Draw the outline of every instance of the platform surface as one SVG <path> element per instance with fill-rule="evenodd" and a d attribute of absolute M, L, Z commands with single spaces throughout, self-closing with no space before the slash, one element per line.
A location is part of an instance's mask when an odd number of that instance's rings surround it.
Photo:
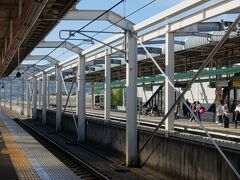
<path fill-rule="evenodd" d="M 229 128 L 225 128 L 218 124 L 214 122 L 213 122 L 212 118 L 208 117 L 210 116 L 212 116 L 212 114 L 207 115 L 209 116 L 207 117 L 203 117 L 202 120 L 202 122 L 206 129 L 223 133 L 230 134 L 240 135 L 240 125 L 238 121 L 238 126 L 239 127 L 235 128 L 235 123 L 233 122 L 231 122 L 231 117 L 230 120 Z M 201 129 L 198 123 L 194 121 L 191 122 L 189 117 L 188 119 L 184 118 L 181 117 L 181 118 L 174 121 L 175 128 L 176 127 L 184 127 Z M 140 122 L 147 122 L 151 123 L 158 124 L 163 117 L 154 116 L 156 117 L 141 115 L 140 116 Z M 111 111 L 111 117 L 115 118 L 126 119 L 126 113 L 124 112 L 117 112 Z M 87 109 L 86 112 L 93 115 L 104 115 L 104 111 L 102 110 L 98 110 L 94 109 L 94 110 Z"/>
<path fill-rule="evenodd" d="M 1 131 L 0 140 L 0 158 L 6 159 L 4 162 L 0 160 L 0 168 L 7 168 L 15 167 L 10 170 L 13 174 L 12 179 L 42 179 L 46 180 L 55 179 L 70 179 L 68 180 L 81 179 L 76 175 L 66 166 L 50 152 L 30 135 L 7 115 L 0 110 L 0 133 Z M 16 173 L 18 178 L 14 175 L 14 168 Z"/>

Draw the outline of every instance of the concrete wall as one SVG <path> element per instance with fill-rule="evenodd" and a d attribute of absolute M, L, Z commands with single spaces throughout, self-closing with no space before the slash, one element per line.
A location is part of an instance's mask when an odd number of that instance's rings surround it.
<path fill-rule="evenodd" d="M 167 132 L 161 129 L 158 133 L 143 151 L 140 157 L 141 164 L 150 168 L 162 174 L 163 179 L 223 179 L 236 179 L 236 178 L 232 171 L 218 152 L 207 138 L 196 135 L 192 135 L 178 132 Z M 104 120 L 90 117 L 87 117 L 86 130 L 86 135 L 87 141 L 93 142 L 117 151 L 122 154 L 122 158 L 124 159 L 125 149 L 125 142 L 126 138 L 125 133 L 125 125 L 120 123 L 110 123 L 106 124 Z M 228 157 L 236 167 L 240 165 L 240 144 L 221 140 L 223 141 L 217 141 Z M 138 145 L 140 148 L 150 135 L 153 129 L 142 127 L 138 127 Z M 76 134 L 76 133 L 71 115 L 63 115 L 63 130 Z M 49 110 L 48 113 L 47 124 L 54 126 L 55 112 Z"/>

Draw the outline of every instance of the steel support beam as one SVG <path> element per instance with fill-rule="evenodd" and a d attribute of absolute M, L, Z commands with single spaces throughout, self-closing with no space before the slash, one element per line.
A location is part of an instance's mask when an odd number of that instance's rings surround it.
<path fill-rule="evenodd" d="M 24 114 L 24 88 L 25 90 L 24 85 L 25 85 L 24 80 L 24 76 L 22 79 L 22 89 L 21 102 L 21 114 Z"/>
<path fill-rule="evenodd" d="M 91 90 L 92 88 L 91 95 L 91 108 L 93 111 L 94 107 L 94 96 L 95 88 L 95 84 L 93 81 L 91 84 Z"/>
<path fill-rule="evenodd" d="M 81 54 L 83 50 L 84 49 L 82 49 L 75 45 L 67 41 L 63 43 L 63 41 L 42 41 L 35 47 L 38 48 L 57 48 L 55 47 L 66 48 L 68 50 L 73 52 L 77 54 Z"/>
<path fill-rule="evenodd" d="M 146 33 L 142 34 L 139 38 L 140 38 L 142 43 L 143 42 L 148 41 L 159 37 L 167 33 L 168 32 L 175 32 L 182 29 L 194 24 L 201 22 L 202 22 L 233 10 L 240 7 L 240 0 L 233 0 L 229 1 L 221 1 L 209 7 L 202 9 L 199 11 L 181 18 L 177 20 L 170 23 L 169 24 L 167 29 L 166 26 L 161 26 Z M 193 26 L 193 30 L 195 26 Z"/>
<path fill-rule="evenodd" d="M 196 7 L 210 0 L 196 0 L 188 1 L 190 0 L 186 0 L 170 8 L 166 9 L 166 10 L 143 21 L 133 26 L 134 31 L 137 32 L 148 28 L 153 25 L 157 24 L 165 20 L 175 16 L 185 11 Z M 109 44 L 114 43 L 124 38 L 124 35 L 120 34 L 116 35 L 115 35 L 103 41 L 104 43 Z M 99 43 L 83 51 L 83 54 L 88 54 L 98 50 L 104 47 L 104 45 Z"/>
<path fill-rule="evenodd" d="M 42 99 L 42 124 L 44 124 L 45 126 L 47 117 L 46 111 L 47 103 L 46 105 L 47 101 L 47 75 L 44 71 L 42 78 L 42 96 L 43 94 Z"/>
<path fill-rule="evenodd" d="M 41 109 L 42 105 L 41 107 L 42 103 L 42 80 L 40 79 L 38 79 L 38 109 Z"/>
<path fill-rule="evenodd" d="M 11 110 L 12 108 L 12 78 L 10 78 L 10 87 L 9 91 L 10 89 L 9 96 L 10 100 L 9 98 L 10 103 L 9 101 L 10 107 Z"/>
<path fill-rule="evenodd" d="M 46 60 L 51 63 L 55 65 L 56 65 L 60 62 L 59 61 L 51 56 L 41 55 L 29 55 L 24 59 L 25 61 L 32 60 L 30 61 L 35 60 L 40 60 L 41 59 Z"/>
<path fill-rule="evenodd" d="M 165 62 L 165 71 L 166 75 L 170 81 L 174 84 L 174 34 L 172 33 L 167 33 L 166 36 L 166 43 Z M 175 99 L 174 98 L 175 92 L 167 80 L 165 80 L 165 114 L 167 113 L 174 103 Z M 165 125 L 165 129 L 168 130 L 173 130 L 174 128 L 174 112 L 172 112 L 168 117 L 166 120 Z"/>
<path fill-rule="evenodd" d="M 50 78 L 48 75 L 46 78 L 47 83 L 46 84 L 47 88 L 46 86 L 47 91 L 47 95 L 46 104 L 46 109 L 49 109 L 50 99 Z"/>
<path fill-rule="evenodd" d="M 111 50 L 110 48 L 106 50 L 105 61 L 105 75 L 104 92 L 104 117 L 106 120 L 110 120 L 111 101 L 111 58 L 110 60 L 111 54 Z"/>
<path fill-rule="evenodd" d="M 27 79 L 26 86 L 26 104 L 27 102 L 26 106 L 27 104 L 26 109 L 26 116 L 29 117 L 30 117 L 30 83 Z"/>
<path fill-rule="evenodd" d="M 132 166 L 132 159 L 136 156 L 137 152 L 137 92 L 137 39 L 135 38 L 135 34 L 131 33 L 132 32 L 127 31 L 126 36 L 126 47 L 127 45 L 126 54 L 126 82 L 127 100 L 126 121 L 126 165 L 128 166 Z"/>
<path fill-rule="evenodd" d="M 61 118 L 62 102 L 62 86 L 61 71 L 60 73 L 61 69 L 57 64 L 56 67 L 56 131 L 62 130 L 61 129 Z"/>
<path fill-rule="evenodd" d="M 32 81 L 33 79 L 33 87 L 32 102 L 32 114 L 33 120 L 37 120 L 37 78 L 35 77 L 33 77 Z"/>
<path fill-rule="evenodd" d="M 84 142 L 85 140 L 85 56 L 79 55 L 78 65 L 77 80 L 77 92 L 78 116 L 78 141 L 80 142 Z"/>
<path fill-rule="evenodd" d="M 93 20 L 97 18 L 98 17 L 97 21 L 108 21 L 116 26 L 125 30 L 132 30 L 134 23 L 133 23 L 125 18 L 124 18 L 118 14 L 112 11 L 107 12 L 107 14 L 105 10 L 82 10 L 74 9 L 70 11 L 61 19 L 64 20 Z"/>

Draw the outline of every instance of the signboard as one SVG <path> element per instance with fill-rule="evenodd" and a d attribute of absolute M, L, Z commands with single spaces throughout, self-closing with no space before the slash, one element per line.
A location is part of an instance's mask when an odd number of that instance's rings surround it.
<path fill-rule="evenodd" d="M 151 84 L 144 84 L 143 86 L 143 90 L 146 91 L 153 91 L 153 85 Z"/>
<path fill-rule="evenodd" d="M 240 80 L 233 80 L 233 84 L 232 82 L 233 87 L 238 87 L 239 89 L 240 85 Z"/>
<path fill-rule="evenodd" d="M 218 87 L 228 87 L 228 82 L 226 81 L 216 81 L 216 82 L 215 86 Z"/>

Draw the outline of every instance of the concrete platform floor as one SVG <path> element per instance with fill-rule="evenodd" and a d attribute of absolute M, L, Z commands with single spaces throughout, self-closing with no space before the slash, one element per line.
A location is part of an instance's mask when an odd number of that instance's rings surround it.
<path fill-rule="evenodd" d="M 234 122 L 231 121 L 231 116 L 230 119 L 230 123 L 229 128 L 225 128 L 218 124 L 214 122 L 213 121 L 213 113 L 209 112 L 205 112 L 202 117 L 202 122 L 206 129 L 216 132 L 222 133 L 227 135 L 230 134 L 239 136 L 239 140 L 240 138 L 240 122 L 238 122 L 238 126 L 236 129 Z M 175 120 L 174 125 L 175 123 L 175 127 L 177 127 L 181 129 L 184 129 L 188 128 L 196 130 L 202 130 L 198 123 L 194 121 L 190 123 L 190 119 L 183 118 L 180 113 L 180 119 Z M 156 116 L 154 117 L 150 116 L 140 115 L 140 122 L 148 122 L 153 125 L 155 125 L 163 118 L 161 117 Z M 103 116 L 105 112 L 101 109 L 90 109 L 86 108 L 86 113 L 94 115 L 98 115 Z M 126 115 L 126 113 L 125 112 L 115 111 L 111 111 L 111 118 L 116 118 L 125 119 Z M 21 111 L 20 105 L 14 104 L 13 105 L 13 109 L 19 112 Z M 4 105 L 8 108 L 9 108 L 9 102 Z M 26 106 L 24 106 L 24 110 L 26 113 Z M 70 107 L 66 109 L 70 112 Z M 75 113 L 75 109 L 73 106 L 73 110 Z"/>
<path fill-rule="evenodd" d="M 209 113 L 202 118 L 202 122 L 204 126 L 207 129 L 213 131 L 221 132 L 222 133 L 238 135 L 240 136 L 240 122 L 238 122 L 238 126 L 236 129 L 234 122 L 230 122 L 229 128 L 225 128 L 215 122 L 213 122 L 212 118 L 208 118 L 213 116 L 213 114 L 211 113 Z M 176 120 L 175 120 L 174 124 L 178 127 L 184 127 L 197 129 L 201 130 L 201 128 L 197 122 L 193 121 L 191 122 L 189 117 L 188 119 L 179 117 L 181 118 Z M 154 116 L 155 117 L 150 116 L 140 115 L 140 122 L 143 121 L 156 124 L 162 119 L 162 117 Z M 126 113 L 124 112 L 119 112 L 111 111 L 111 117 L 116 118 L 114 117 L 123 119 L 126 117 Z M 94 109 L 94 110 L 87 109 L 86 112 L 93 115 L 104 115 L 104 111 L 102 110 L 98 110 Z"/>
<path fill-rule="evenodd" d="M 142 168 L 129 168 L 124 165 L 125 159 L 121 159 L 124 157 L 117 151 L 110 150 L 106 147 L 102 147 L 101 145 L 95 144 L 89 142 L 85 143 L 76 143 L 77 141 L 76 136 L 70 133 L 64 132 L 56 132 L 55 129 L 49 126 L 39 124 L 39 122 L 34 120 L 28 119 L 19 113 L 15 111 L 10 110 L 7 108 L 0 107 L 0 108 L 9 115 L 14 118 L 20 119 L 39 132 L 40 132 L 53 141 L 62 147 L 66 149 L 77 157 L 78 157 L 85 162 L 89 163 L 92 167 L 96 167 L 100 172 L 104 172 L 106 174 L 112 179 L 129 179 L 136 180 L 140 179 L 144 180 L 146 179 L 150 179 L 154 180 L 163 179 L 161 174 L 146 167 Z"/>
<path fill-rule="evenodd" d="M 81 179 L 77 176 L 57 158 L 39 143 L 7 115 L 0 110 L 0 129 L 2 140 L 0 148 L 0 159 L 5 158 L 5 160 L 0 162 L 0 172 L 1 176 L 0 179 L 35 179 L 69 179 Z M 6 174 L 5 178 L 1 172 L 4 168 L 8 173 Z M 1 155 L 8 155 L 8 157 Z"/>

